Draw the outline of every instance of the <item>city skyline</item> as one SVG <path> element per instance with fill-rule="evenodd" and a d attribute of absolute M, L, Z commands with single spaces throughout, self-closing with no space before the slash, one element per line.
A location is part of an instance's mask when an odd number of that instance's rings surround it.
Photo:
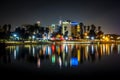
<path fill-rule="evenodd" d="M 37 21 L 41 21 L 41 25 L 45 25 L 57 24 L 60 18 L 60 16 L 62 20 L 66 20 L 69 19 L 72 21 L 82 22 L 86 25 L 89 25 L 94 24 L 97 26 L 102 26 L 102 28 L 103 32 L 107 33 L 120 34 L 119 29 L 119 18 L 120 9 L 119 11 L 120 6 L 118 1 L 114 0 L 115 1 L 111 0 L 107 1 L 102 0 L 100 1 L 94 0 L 88 1 L 90 0 L 69 0 L 71 1 L 65 0 L 66 1 L 62 0 L 49 0 L 51 1 L 45 0 L 34 0 L 29 1 L 19 0 L 13 0 L 9 1 L 5 0 L 3 1 L 1 0 L 0 3 L 1 3 L 0 8 L 1 12 L 0 19 L 0 25 L 7 24 L 12 24 L 13 27 L 17 26 L 21 26 L 23 24 L 33 24 Z"/>

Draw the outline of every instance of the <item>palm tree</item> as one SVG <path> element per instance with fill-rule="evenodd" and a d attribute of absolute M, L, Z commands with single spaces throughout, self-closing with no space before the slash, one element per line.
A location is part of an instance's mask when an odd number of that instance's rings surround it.
<path fill-rule="evenodd" d="M 87 26 L 87 30 L 89 33 L 90 29 L 90 26 Z"/>
<path fill-rule="evenodd" d="M 86 31 L 86 26 L 84 26 L 84 34 Z"/>
<path fill-rule="evenodd" d="M 7 24 L 4 24 L 3 27 L 4 33 L 8 32 L 7 31 Z"/>
<path fill-rule="evenodd" d="M 91 26 L 91 28 L 89 34 L 90 40 L 92 37 L 96 38 L 96 34 L 95 29 L 96 31 L 96 27 L 93 23 Z"/>
<path fill-rule="evenodd" d="M 97 38 L 100 39 L 102 38 L 103 32 L 102 30 L 101 32 L 101 26 L 98 26 Z"/>

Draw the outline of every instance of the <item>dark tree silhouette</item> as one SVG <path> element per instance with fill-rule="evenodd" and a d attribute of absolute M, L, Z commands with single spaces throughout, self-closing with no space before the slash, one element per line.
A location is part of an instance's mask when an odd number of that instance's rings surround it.
<path fill-rule="evenodd" d="M 82 23 L 78 24 L 80 25 L 80 36 L 82 40 L 83 38 L 83 28 L 84 24 Z"/>
<path fill-rule="evenodd" d="M 97 38 L 97 39 L 101 39 L 103 34 L 104 34 L 101 30 L 101 26 L 98 26 Z"/>
<path fill-rule="evenodd" d="M 84 34 L 86 31 L 86 26 L 84 26 Z"/>
<path fill-rule="evenodd" d="M 95 29 L 96 31 L 96 27 L 93 23 L 91 26 L 91 28 L 89 34 L 91 40 L 91 36 L 92 37 L 96 38 L 96 34 Z"/>
<path fill-rule="evenodd" d="M 8 32 L 12 31 L 11 30 L 11 24 L 8 24 Z"/>
<path fill-rule="evenodd" d="M 7 24 L 4 24 L 3 27 L 4 33 L 8 32 L 7 31 Z"/>
<path fill-rule="evenodd" d="M 87 26 L 87 31 L 90 31 L 90 26 Z"/>

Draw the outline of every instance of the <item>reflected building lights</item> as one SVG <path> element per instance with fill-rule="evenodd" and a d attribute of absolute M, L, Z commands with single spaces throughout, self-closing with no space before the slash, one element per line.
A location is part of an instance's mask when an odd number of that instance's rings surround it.
<path fill-rule="evenodd" d="M 93 62 L 99 59 L 100 61 L 101 57 L 102 57 L 106 55 L 110 55 L 116 53 L 120 54 L 120 45 L 110 44 L 98 44 L 100 45 L 94 44 L 95 45 L 91 44 L 90 45 L 86 44 L 60 44 L 56 45 L 42 45 L 42 47 L 37 46 L 33 46 L 32 44 L 32 46 L 28 45 L 24 46 L 8 46 L 6 50 L 7 50 L 7 53 L 11 52 L 10 53 L 12 61 L 13 60 L 21 61 L 21 60 L 25 61 L 23 60 L 28 60 L 30 58 L 31 60 L 29 61 L 33 62 L 35 59 L 36 63 L 34 64 L 37 64 L 36 67 L 40 68 L 41 64 L 41 61 L 44 60 L 48 61 L 48 59 L 51 63 L 59 65 L 59 66 L 61 69 L 64 65 L 65 67 L 72 66 L 78 66 L 80 62 L 81 63 L 82 63 L 86 61 L 93 61 Z M 32 53 L 30 54 L 25 54 L 24 55 L 24 51 L 26 51 L 25 53 Z M 32 58 L 29 56 L 33 55 Z M 39 50 L 38 53 L 37 52 L 36 54 L 37 50 Z M 37 57 L 35 56 L 37 53 Z M 23 51 L 21 50 L 25 50 Z M 25 57 L 26 55 L 26 59 Z M 48 55 L 50 56 L 47 56 Z M 36 57 L 33 57 L 34 56 Z"/>

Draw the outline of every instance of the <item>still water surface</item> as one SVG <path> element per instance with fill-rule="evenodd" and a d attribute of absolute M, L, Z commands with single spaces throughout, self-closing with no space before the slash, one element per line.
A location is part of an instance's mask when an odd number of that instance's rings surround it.
<path fill-rule="evenodd" d="M 92 71 L 93 72 L 101 71 L 102 70 L 108 72 L 116 70 L 117 72 L 117 69 L 120 65 L 118 64 L 120 59 L 117 59 L 120 57 L 118 57 L 120 53 L 120 45 L 118 44 L 55 44 L 43 44 L 39 45 L 24 45 L 8 46 L 4 49 L 6 49 L 6 54 L 2 56 L 0 56 L 0 64 L 5 64 L 14 65 L 14 68 L 19 67 L 19 69 L 25 68 L 24 69 L 26 70 L 34 72 L 33 71 L 39 72 L 40 71 L 45 73 L 43 74 L 49 73 L 47 72 L 54 73 L 54 72 L 59 74 L 59 73 L 63 74 L 69 73 L 74 74 L 78 73 L 85 74 Z"/>

